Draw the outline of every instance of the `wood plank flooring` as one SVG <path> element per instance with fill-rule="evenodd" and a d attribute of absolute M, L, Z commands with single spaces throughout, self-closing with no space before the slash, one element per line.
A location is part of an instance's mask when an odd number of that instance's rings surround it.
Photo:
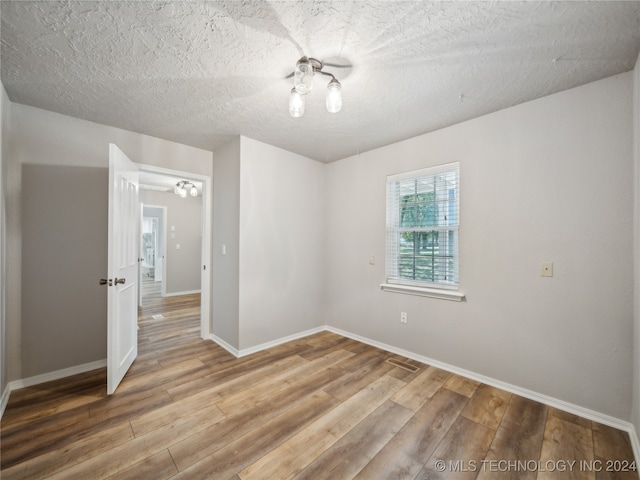
<path fill-rule="evenodd" d="M 509 393 L 328 332 L 318 333 L 238 360 L 213 342 L 199 339 L 199 295 L 161 298 L 156 285 L 145 285 L 151 291 L 140 310 L 139 355 L 117 392 L 109 398 L 106 394 L 106 372 L 102 369 L 13 392 L 1 423 L 1 479 L 234 479 L 459 479 L 638 479 L 637 473 L 619 471 L 634 459 L 628 434 Z M 387 361 L 391 359 L 417 366 L 415 373 Z"/>

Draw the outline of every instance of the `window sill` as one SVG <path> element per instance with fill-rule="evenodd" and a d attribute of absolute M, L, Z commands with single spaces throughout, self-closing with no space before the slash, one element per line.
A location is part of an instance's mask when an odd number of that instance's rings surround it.
<path fill-rule="evenodd" d="M 456 290 L 450 290 L 430 288 L 397 284 L 382 283 L 380 286 L 383 291 L 428 297 L 460 302 L 465 298 L 464 293 Z"/>

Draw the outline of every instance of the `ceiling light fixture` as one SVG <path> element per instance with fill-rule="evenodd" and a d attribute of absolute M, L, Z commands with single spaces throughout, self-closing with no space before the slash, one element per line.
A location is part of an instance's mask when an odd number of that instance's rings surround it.
<path fill-rule="evenodd" d="M 198 195 L 197 187 L 191 182 L 185 180 L 181 180 L 175 185 L 174 193 L 181 196 L 182 198 L 186 198 L 188 194 L 194 197 Z"/>
<path fill-rule="evenodd" d="M 304 114 L 305 100 L 304 96 L 310 93 L 313 87 L 313 80 L 314 74 L 322 74 L 332 78 L 327 86 L 326 103 L 327 110 L 331 113 L 336 113 L 340 111 L 342 107 L 342 101 L 341 84 L 332 74 L 323 71 L 323 63 L 314 58 L 302 57 L 296 64 L 293 76 L 294 80 L 294 86 L 291 90 L 289 104 L 289 112 L 292 117 L 300 117 Z"/>

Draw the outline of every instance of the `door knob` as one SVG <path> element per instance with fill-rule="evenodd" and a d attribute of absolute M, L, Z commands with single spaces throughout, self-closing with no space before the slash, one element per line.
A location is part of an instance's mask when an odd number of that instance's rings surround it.
<path fill-rule="evenodd" d="M 121 279 L 115 278 L 114 283 L 116 285 L 121 284 L 125 284 L 126 280 L 125 278 L 119 278 Z"/>
<path fill-rule="evenodd" d="M 105 285 L 112 286 L 113 284 L 111 279 L 100 279 L 99 284 L 101 285 Z"/>

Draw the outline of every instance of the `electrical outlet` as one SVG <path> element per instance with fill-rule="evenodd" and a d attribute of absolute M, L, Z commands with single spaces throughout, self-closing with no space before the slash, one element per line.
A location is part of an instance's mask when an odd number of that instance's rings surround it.
<path fill-rule="evenodd" d="M 553 277 L 553 263 L 551 262 L 543 262 L 541 268 L 541 276 L 546 277 Z"/>
<path fill-rule="evenodd" d="M 407 324 L 407 322 L 408 316 L 406 312 L 401 312 L 401 320 L 400 318 L 401 323 L 406 324 Z"/>

